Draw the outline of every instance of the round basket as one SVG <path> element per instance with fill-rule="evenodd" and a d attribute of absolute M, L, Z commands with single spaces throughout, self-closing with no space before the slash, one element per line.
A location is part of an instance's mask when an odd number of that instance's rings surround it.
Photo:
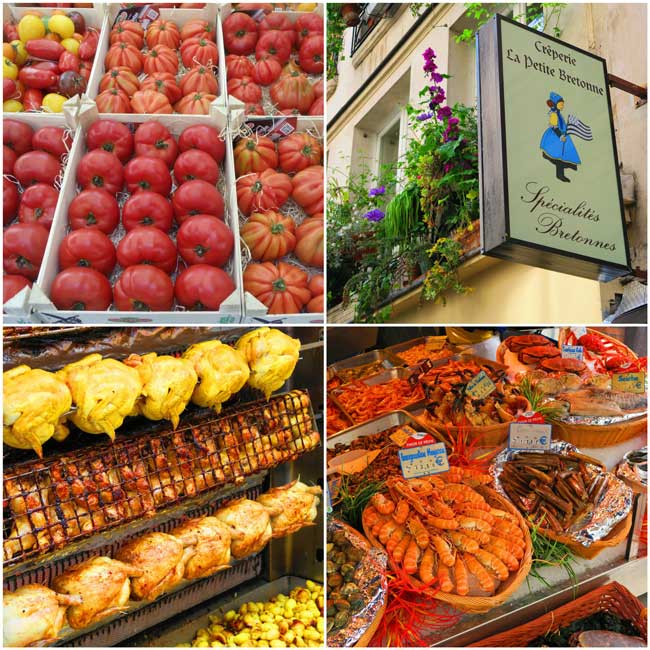
<path fill-rule="evenodd" d="M 633 438 L 646 432 L 648 427 L 647 414 L 627 421 L 605 425 L 570 424 L 557 421 L 552 421 L 552 432 L 553 438 L 563 440 L 572 444 L 579 448 L 595 448 L 613 446 Z"/>
<path fill-rule="evenodd" d="M 524 555 L 517 571 L 510 574 L 507 580 L 500 584 L 495 594 L 491 596 L 460 596 L 439 591 L 432 593 L 433 597 L 454 607 L 459 610 L 470 613 L 484 613 L 506 602 L 524 581 L 532 565 L 532 544 L 528 528 L 522 516 L 511 503 L 491 488 L 481 486 L 474 489 L 485 498 L 487 502 L 495 507 L 509 512 L 514 515 L 524 535 L 525 545 Z M 371 544 L 380 548 L 384 548 L 382 544 L 373 536 L 371 531 L 367 528 L 364 520 L 364 531 Z M 417 587 L 425 588 L 424 583 L 411 576 L 412 583 Z M 392 559 L 389 555 L 389 563 L 392 567 Z"/>
<path fill-rule="evenodd" d="M 592 328 L 586 328 L 588 334 L 595 334 L 602 337 L 613 344 L 614 348 L 622 354 L 630 357 L 634 359 L 638 359 L 638 355 L 634 351 L 619 340 L 612 337 L 600 331 L 598 331 Z M 558 338 L 558 345 L 560 349 L 562 345 L 566 343 L 567 337 L 569 336 L 570 328 L 561 328 Z"/>
<path fill-rule="evenodd" d="M 450 425 L 446 426 L 436 425 L 430 422 L 419 413 L 412 413 L 413 417 L 423 426 L 433 431 L 437 434 L 439 439 L 447 444 L 451 444 L 450 435 L 456 437 L 460 430 L 466 431 L 470 436 L 476 440 L 479 447 L 498 447 L 504 444 L 508 440 L 509 423 L 501 423 L 493 425 L 483 426 L 469 426 L 459 427 Z"/>

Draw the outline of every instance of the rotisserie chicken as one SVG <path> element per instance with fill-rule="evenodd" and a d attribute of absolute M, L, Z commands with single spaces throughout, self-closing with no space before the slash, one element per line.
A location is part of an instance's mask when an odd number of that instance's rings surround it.
<path fill-rule="evenodd" d="M 3 439 L 6 444 L 21 449 L 32 449 L 42 458 L 42 445 L 53 436 L 57 440 L 63 440 L 68 434 L 68 429 L 64 426 L 65 414 L 71 409 L 72 399 L 70 391 L 64 382 L 56 374 L 38 369 L 32 369 L 25 365 L 21 365 L 3 373 Z"/>
<path fill-rule="evenodd" d="M 66 366 L 56 374 L 69 386 L 76 409 L 68 418 L 80 429 L 90 434 L 106 433 L 114 441 L 115 429 L 122 425 L 124 418 L 132 412 L 136 401 L 142 390 L 142 383 L 138 371 L 114 359 L 102 359 L 101 354 L 91 354 L 78 361 Z"/>
<path fill-rule="evenodd" d="M 293 533 L 305 526 L 311 525 L 317 516 L 317 507 L 321 501 L 318 497 L 323 491 L 317 486 L 309 486 L 297 480 L 284 486 L 276 487 L 259 496 L 257 500 L 267 509 L 271 518 L 272 536 L 276 538 L 285 536 Z"/>
<path fill-rule="evenodd" d="M 249 377 L 250 372 L 243 355 L 233 348 L 216 340 L 203 342 L 193 345 L 184 352 L 183 357 L 192 363 L 199 379 L 192 395 L 192 402 L 199 406 L 213 408 L 218 414 L 221 410 L 221 406 L 244 386 Z"/>
<path fill-rule="evenodd" d="M 230 528 L 232 538 L 231 553 L 235 559 L 240 559 L 258 552 L 263 549 L 272 537 L 272 531 L 269 512 L 261 504 L 254 501 L 242 498 L 217 511 L 214 515 Z"/>
<path fill-rule="evenodd" d="M 294 339 L 279 330 L 263 327 L 251 331 L 241 337 L 236 344 L 236 349 L 242 352 L 250 368 L 249 386 L 261 390 L 267 400 L 272 392 L 280 388 L 293 372 L 298 360 L 301 344 L 298 339 Z"/>
<path fill-rule="evenodd" d="M 187 579 L 206 577 L 220 570 L 230 567 L 230 555 L 231 539 L 230 528 L 214 516 L 207 516 L 187 521 L 173 530 L 171 534 L 183 541 L 196 539 L 195 553 L 186 564 L 184 576 Z"/>
<path fill-rule="evenodd" d="M 13 592 L 4 591 L 3 596 L 3 647 L 23 647 L 39 644 L 46 641 L 50 643 L 56 639 L 65 621 L 66 608 L 71 605 L 79 605 L 83 599 L 77 595 L 66 595 L 58 594 L 48 587 L 37 584 L 30 584 L 19 588 Z"/>
<path fill-rule="evenodd" d="M 71 567 L 53 579 L 52 586 L 57 592 L 81 597 L 82 602 L 68 608 L 67 616 L 70 626 L 76 629 L 83 628 L 100 619 L 123 610 L 130 597 L 130 578 L 142 575 L 141 569 L 105 556 L 98 556 Z"/>
<path fill-rule="evenodd" d="M 184 411 L 191 397 L 198 380 L 197 375 L 192 364 L 189 360 L 166 355 L 158 356 L 155 352 L 141 356 L 132 353 L 124 362 L 138 371 L 143 384 L 142 392 L 135 405 L 134 414 L 140 414 L 151 420 L 170 419 L 175 430 L 178 425 L 180 414 Z"/>
<path fill-rule="evenodd" d="M 152 532 L 127 542 L 116 555 L 117 559 L 132 565 L 142 570 L 142 575 L 132 579 L 132 594 L 134 599 L 141 600 L 153 600 L 166 591 L 172 588 L 181 581 L 184 575 L 186 563 L 195 553 L 196 538 L 188 535 L 181 540 L 169 534 L 158 532 Z"/>

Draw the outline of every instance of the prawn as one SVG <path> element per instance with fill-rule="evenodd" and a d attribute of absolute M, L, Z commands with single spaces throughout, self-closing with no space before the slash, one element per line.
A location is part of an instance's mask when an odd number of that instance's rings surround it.
<path fill-rule="evenodd" d="M 401 499 L 398 503 L 392 515 L 395 520 L 398 524 L 402 525 L 407 521 L 410 510 L 409 504 L 405 499 Z"/>
<path fill-rule="evenodd" d="M 445 519 L 454 519 L 456 515 L 453 509 L 440 500 L 433 500 L 428 504 L 431 510 L 435 516 Z"/>
<path fill-rule="evenodd" d="M 375 493 L 371 499 L 371 503 L 377 510 L 380 514 L 385 515 L 390 515 L 395 509 L 395 503 L 384 495 L 380 493 Z"/>
<path fill-rule="evenodd" d="M 403 526 L 398 526 L 393 532 L 388 540 L 386 544 L 386 550 L 389 554 L 393 554 L 396 548 L 402 540 L 406 534 L 406 531 Z"/>
<path fill-rule="evenodd" d="M 506 580 L 509 575 L 509 571 L 505 564 L 500 559 L 490 552 L 483 549 L 480 549 L 474 553 L 477 560 L 486 568 L 494 571 L 500 580 Z"/>
<path fill-rule="evenodd" d="M 459 528 L 459 522 L 455 519 L 444 519 L 440 517 L 427 516 L 426 520 L 428 524 L 436 528 L 443 530 L 455 530 Z"/>
<path fill-rule="evenodd" d="M 459 554 L 456 558 L 454 566 L 454 575 L 456 583 L 456 592 L 461 596 L 466 595 L 469 591 L 469 578 L 467 569 L 463 560 Z"/>
<path fill-rule="evenodd" d="M 490 534 L 492 536 L 506 541 L 512 545 L 517 547 L 521 549 L 522 553 L 525 549 L 525 542 L 523 538 L 516 537 L 509 533 L 501 530 L 495 526 L 492 530 Z"/>
<path fill-rule="evenodd" d="M 417 572 L 420 555 L 420 550 L 414 538 L 411 537 L 409 544 L 404 555 L 404 560 L 403 565 L 406 573 L 411 575 Z"/>
<path fill-rule="evenodd" d="M 477 559 L 471 554 L 466 553 L 461 556 L 465 562 L 468 571 L 476 577 L 482 590 L 489 593 L 493 592 L 495 587 L 494 580 Z"/>
<path fill-rule="evenodd" d="M 476 541 L 481 546 L 487 544 L 490 540 L 490 535 L 479 530 L 463 529 L 462 533 L 468 537 Z"/>
<path fill-rule="evenodd" d="M 378 537 L 380 542 L 385 545 L 393 533 L 399 525 L 393 518 L 388 518 L 385 522 L 381 527 L 379 531 Z"/>
<path fill-rule="evenodd" d="M 488 544 L 501 548 L 514 556 L 518 560 L 522 560 L 524 553 L 524 549 L 520 546 L 516 544 L 508 544 L 508 540 L 493 535 L 489 535 L 487 540 L 481 545 L 484 546 Z"/>
<path fill-rule="evenodd" d="M 471 504 L 462 503 L 458 509 L 459 511 L 468 516 L 483 520 L 492 526 L 494 525 L 495 521 L 495 517 L 491 513 L 484 510 L 478 509 L 473 508 Z"/>
<path fill-rule="evenodd" d="M 515 516 L 511 513 L 504 510 L 494 508 L 490 508 L 489 512 L 495 518 L 508 520 L 516 524 L 517 520 Z"/>
<path fill-rule="evenodd" d="M 365 523 L 367 527 L 373 527 L 376 522 L 382 517 L 377 510 L 372 506 L 368 506 L 363 513 L 363 518 Z"/>
<path fill-rule="evenodd" d="M 445 486 L 441 493 L 443 500 L 449 503 L 455 503 L 468 502 L 474 504 L 484 503 L 485 501 L 483 497 L 468 486 L 463 484 L 453 484 L 453 483 Z"/>
<path fill-rule="evenodd" d="M 494 529 L 498 530 L 510 535 L 523 539 L 524 535 L 523 532 L 519 526 L 509 521 L 505 520 L 497 520 L 494 525 Z"/>
<path fill-rule="evenodd" d="M 434 581 L 435 577 L 433 572 L 435 555 L 433 550 L 429 547 L 424 552 L 419 569 L 419 576 L 421 581 L 428 585 Z"/>
<path fill-rule="evenodd" d="M 443 537 L 436 535 L 432 535 L 431 540 L 433 545 L 439 556 L 442 563 L 448 566 L 453 566 L 454 562 L 454 558 L 450 548 L 448 544 Z"/>
<path fill-rule="evenodd" d="M 453 582 L 451 580 L 449 569 L 447 566 L 439 562 L 437 574 L 437 578 L 441 591 L 448 593 L 452 592 L 454 588 Z"/>
<path fill-rule="evenodd" d="M 426 549 L 429 544 L 429 534 L 419 518 L 413 514 L 407 525 L 409 530 L 414 537 L 418 546 L 422 549 Z"/>
<path fill-rule="evenodd" d="M 452 542 L 459 550 L 471 553 L 476 553 L 479 549 L 479 544 L 473 539 L 461 533 L 454 531 L 449 531 L 448 535 Z"/>
<path fill-rule="evenodd" d="M 457 518 L 460 528 L 464 529 L 477 530 L 482 531 L 480 532 L 490 533 L 492 528 L 490 524 L 481 519 L 473 517 L 463 516 L 465 515 L 459 515 Z"/>
<path fill-rule="evenodd" d="M 484 546 L 484 550 L 487 551 L 495 556 L 505 564 L 509 571 L 516 571 L 519 567 L 519 563 L 516 557 L 505 549 L 499 546 L 492 544 L 488 544 Z"/>
<path fill-rule="evenodd" d="M 396 562 L 401 563 L 404 557 L 406 551 L 410 544 L 412 538 L 411 535 L 405 532 L 405 534 L 400 541 L 394 548 L 392 553 L 393 557 Z"/>

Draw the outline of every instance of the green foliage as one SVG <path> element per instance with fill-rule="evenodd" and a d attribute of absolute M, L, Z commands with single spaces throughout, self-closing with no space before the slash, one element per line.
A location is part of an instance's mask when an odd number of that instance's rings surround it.
<path fill-rule="evenodd" d="M 428 253 L 432 256 L 434 261 L 432 266 L 428 271 L 424 283 L 423 297 L 427 300 L 431 300 L 442 304 L 446 304 L 444 292 L 451 290 L 459 294 L 467 293 L 472 290 L 462 284 L 458 275 L 458 269 L 462 261 L 462 247 L 460 243 L 447 237 L 439 237 Z"/>
<path fill-rule="evenodd" d="M 327 42 L 326 46 L 327 50 L 327 62 L 326 75 L 328 80 L 335 78 L 338 74 L 337 67 L 338 62 L 344 59 L 342 55 L 343 47 L 343 34 L 347 26 L 344 23 L 341 13 L 342 4 L 336 3 L 327 3 Z"/>
<path fill-rule="evenodd" d="M 530 529 L 533 554 L 533 559 L 531 568 L 526 580 L 528 581 L 532 578 L 540 582 L 550 589 L 551 586 L 539 571 L 545 566 L 558 567 L 564 569 L 572 583 L 577 586 L 577 578 L 574 567 L 576 559 L 572 552 L 566 545 L 554 540 L 549 539 L 539 532 L 539 525 L 535 525 Z"/>

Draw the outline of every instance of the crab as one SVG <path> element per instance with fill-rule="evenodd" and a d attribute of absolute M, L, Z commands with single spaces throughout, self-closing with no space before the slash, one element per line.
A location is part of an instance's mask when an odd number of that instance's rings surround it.
<path fill-rule="evenodd" d="M 522 349 L 518 354 L 518 360 L 525 364 L 535 364 L 541 362 L 542 360 L 555 358 L 560 356 L 561 352 L 558 348 L 549 343 L 550 344 L 533 346 Z"/>
<path fill-rule="evenodd" d="M 544 369 L 553 372 L 569 372 L 579 374 L 587 368 L 586 364 L 581 360 L 573 358 L 560 358 L 556 357 L 554 358 L 547 358 L 542 360 L 540 366 Z"/>
<path fill-rule="evenodd" d="M 548 346 L 551 342 L 546 337 L 536 334 L 527 335 L 511 336 L 505 339 L 504 344 L 511 352 L 517 353 L 527 348 L 535 346 Z"/>

